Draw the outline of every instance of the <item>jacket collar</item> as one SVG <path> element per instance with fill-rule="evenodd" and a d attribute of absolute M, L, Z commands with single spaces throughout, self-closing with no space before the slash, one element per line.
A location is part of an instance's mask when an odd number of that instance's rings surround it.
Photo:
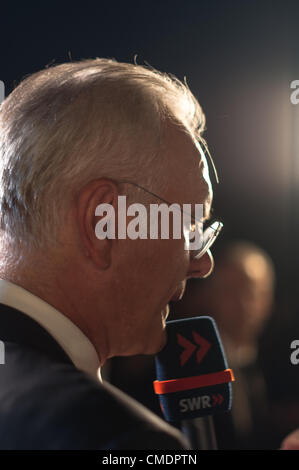
<path fill-rule="evenodd" d="M 11 342 L 30 347 L 36 349 L 50 357 L 61 362 L 72 364 L 74 364 L 54 338 L 38 323 L 33 319 L 16 309 L 0 303 L 0 340 L 4 342 Z"/>

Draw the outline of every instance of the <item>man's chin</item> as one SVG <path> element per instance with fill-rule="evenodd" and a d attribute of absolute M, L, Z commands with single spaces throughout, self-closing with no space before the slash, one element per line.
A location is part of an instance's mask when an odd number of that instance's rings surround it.
<path fill-rule="evenodd" d="M 167 318 L 169 314 L 169 307 L 168 305 L 161 311 L 161 315 L 162 325 L 159 323 L 159 330 L 162 326 L 162 329 L 159 332 L 159 336 L 157 335 L 155 340 L 151 341 L 143 351 L 141 354 L 150 355 L 154 355 L 159 353 L 165 346 L 167 342 L 166 321 Z"/>
<path fill-rule="evenodd" d="M 169 305 L 167 304 L 159 313 L 158 311 L 155 321 L 148 328 L 142 331 L 142 335 L 143 341 L 138 343 L 134 343 L 134 348 L 131 348 L 119 355 L 125 356 L 142 355 L 154 355 L 160 352 L 165 346 L 167 341 L 166 324 L 166 320 L 169 314 Z M 131 342 L 132 347 L 133 342 Z"/>
<path fill-rule="evenodd" d="M 167 335 L 166 330 L 165 328 L 162 335 L 162 339 L 160 345 L 160 346 L 157 352 L 158 353 L 166 346 L 167 340 Z"/>

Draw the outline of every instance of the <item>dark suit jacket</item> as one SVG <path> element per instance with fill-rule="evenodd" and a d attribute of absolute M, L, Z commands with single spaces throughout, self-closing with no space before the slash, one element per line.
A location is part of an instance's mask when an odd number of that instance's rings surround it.
<path fill-rule="evenodd" d="M 181 434 L 138 403 L 108 383 L 101 383 L 76 368 L 64 351 L 49 333 L 35 321 L 16 309 L 0 304 L 0 339 L 5 343 L 5 364 L 0 364 L 0 449 L 132 449 L 186 449 L 188 446 Z"/>

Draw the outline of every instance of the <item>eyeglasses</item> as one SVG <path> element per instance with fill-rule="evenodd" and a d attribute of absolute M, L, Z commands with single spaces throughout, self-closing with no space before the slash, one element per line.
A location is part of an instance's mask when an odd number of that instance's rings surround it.
<path fill-rule="evenodd" d="M 197 250 L 193 250 L 192 257 L 193 260 L 198 260 L 211 248 L 223 227 L 223 223 L 219 220 L 215 220 L 211 221 L 207 227 L 203 229 L 203 222 L 198 220 L 194 217 L 189 214 L 187 215 L 192 218 L 193 225 L 191 229 L 190 228 L 190 233 L 195 231 L 197 228 L 202 241 L 201 248 Z M 157 198 L 162 201 L 168 205 L 172 205 L 173 204 L 153 192 L 147 189 L 136 183 L 128 181 L 119 181 L 119 183 L 124 184 L 129 184 L 141 189 L 151 195 Z M 181 209 L 180 209 L 183 214 L 185 212 Z"/>

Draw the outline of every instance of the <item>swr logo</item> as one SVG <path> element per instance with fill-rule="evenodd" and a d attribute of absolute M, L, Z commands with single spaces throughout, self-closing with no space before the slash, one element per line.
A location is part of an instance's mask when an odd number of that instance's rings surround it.
<path fill-rule="evenodd" d="M 219 406 L 223 403 L 224 399 L 222 395 L 219 392 L 216 396 L 216 394 L 212 394 L 212 396 L 205 395 L 201 396 L 183 399 L 179 400 L 180 411 L 183 413 L 187 411 L 192 411 L 202 409 L 210 408 L 215 406 Z M 211 404 L 211 400 L 212 398 L 212 402 Z"/>
<path fill-rule="evenodd" d="M 182 367 L 189 359 L 196 350 L 197 349 L 196 359 L 198 363 L 200 363 L 211 347 L 211 343 L 209 342 L 194 331 L 192 331 L 193 339 L 197 345 L 195 345 L 180 334 L 177 334 L 177 338 L 178 344 L 184 348 L 184 350 L 180 356 L 180 363 Z M 200 346 L 200 349 L 197 347 Z"/>
<path fill-rule="evenodd" d="M 202 409 L 209 408 L 212 406 L 210 402 L 211 398 L 207 395 L 203 395 L 205 396 L 201 396 L 190 398 L 182 399 L 179 401 L 180 411 L 183 413 L 187 411 L 192 411 Z"/>

